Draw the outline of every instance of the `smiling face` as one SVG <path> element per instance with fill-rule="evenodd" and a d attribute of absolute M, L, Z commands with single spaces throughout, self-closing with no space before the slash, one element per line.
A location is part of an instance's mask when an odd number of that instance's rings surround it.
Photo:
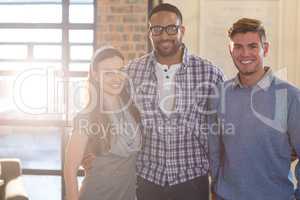
<path fill-rule="evenodd" d="M 264 74 L 264 66 L 263 61 L 268 52 L 269 46 L 267 42 L 262 43 L 258 33 L 256 32 L 248 32 L 244 33 L 238 33 L 234 35 L 231 39 L 230 46 L 230 53 L 232 57 L 233 61 L 239 72 L 240 79 L 246 78 L 244 77 L 256 79 Z"/>
<path fill-rule="evenodd" d="M 150 27 L 152 27 L 159 26 L 164 27 L 172 25 L 178 26 L 178 32 L 175 34 L 169 35 L 166 31 L 166 29 L 162 31 L 163 32 L 159 35 L 154 35 L 150 30 L 149 33 L 149 37 L 151 41 L 153 47 L 158 57 L 164 58 L 166 57 L 170 57 L 174 56 L 177 57 L 177 55 L 181 56 L 180 51 L 182 43 L 182 39 L 184 34 L 184 27 L 182 26 L 180 21 L 175 13 L 166 11 L 161 11 L 152 15 L 150 19 Z"/>
<path fill-rule="evenodd" d="M 118 56 L 114 56 L 114 57 L 104 59 L 97 64 L 96 76 L 99 81 L 103 92 L 109 95 L 114 96 L 120 95 L 121 92 L 124 86 L 125 77 L 121 70 L 122 70 L 124 65 L 124 61 L 119 57 Z"/>

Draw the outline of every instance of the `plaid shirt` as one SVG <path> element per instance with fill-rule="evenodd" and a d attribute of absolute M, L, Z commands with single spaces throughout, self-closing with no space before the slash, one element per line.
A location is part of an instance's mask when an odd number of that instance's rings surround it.
<path fill-rule="evenodd" d="M 219 82 L 223 81 L 223 73 L 209 62 L 193 55 L 188 54 L 186 47 L 183 56 L 183 61 L 175 76 L 175 110 L 169 117 L 159 108 L 158 85 L 155 70 L 156 60 L 153 52 L 142 57 L 132 61 L 127 67 L 128 73 L 131 79 L 131 83 L 135 96 L 135 102 L 141 112 L 142 144 L 142 148 L 138 155 L 137 166 L 138 175 L 149 181 L 162 186 L 167 184 L 173 185 L 187 181 L 203 175 L 207 175 L 209 166 L 208 159 L 207 131 L 206 113 L 208 96 L 211 92 L 212 88 L 216 86 Z"/>

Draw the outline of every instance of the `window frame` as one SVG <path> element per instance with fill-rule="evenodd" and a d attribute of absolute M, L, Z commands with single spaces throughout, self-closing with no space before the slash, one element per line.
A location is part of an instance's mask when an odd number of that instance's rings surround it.
<path fill-rule="evenodd" d="M 94 51 L 96 44 L 96 27 L 97 5 L 97 0 L 86 2 L 78 2 L 71 3 L 70 0 L 64 0 L 53 2 L 46 1 L 42 2 L 30 2 L 25 0 L 16 2 L 0 2 L 0 5 L 14 5 L 55 4 L 62 5 L 62 23 L 0 23 L 1 28 L 17 29 L 21 28 L 28 29 L 58 29 L 62 30 L 62 38 L 61 42 L 53 42 L 49 43 L 45 42 L 0 42 L 0 44 L 10 45 L 15 44 L 27 45 L 28 51 L 27 49 L 28 54 L 26 59 L 20 60 L 18 58 L 17 62 L 35 61 L 42 62 L 49 62 L 49 60 L 44 60 L 33 59 L 33 45 L 61 45 L 62 52 L 61 55 L 61 59 L 57 60 L 57 59 L 50 60 L 55 62 L 60 61 L 62 66 L 61 71 L 62 71 L 61 76 L 64 82 L 63 88 L 66 116 L 63 120 L 53 120 L 41 119 L 37 120 L 11 119 L 4 119 L 0 121 L 0 126 L 16 126 L 45 127 L 59 127 L 61 131 L 61 170 L 41 169 L 23 169 L 24 175 L 53 176 L 61 176 L 61 199 L 64 199 L 65 193 L 65 189 L 63 173 L 65 144 L 67 143 L 68 135 L 65 130 L 71 126 L 71 119 L 69 119 L 69 92 L 70 88 L 69 83 L 70 78 L 74 78 L 87 77 L 87 71 L 69 71 L 69 64 L 73 62 L 85 63 L 89 64 L 90 60 L 71 60 L 70 55 L 70 47 L 73 45 L 92 45 Z M 94 15 L 93 18 L 93 23 L 69 23 L 69 4 L 93 4 Z M 93 30 L 93 41 L 90 43 L 71 43 L 69 40 L 69 30 Z M 13 70 L 0 70 L 0 77 L 12 77 L 16 75 L 17 71 Z M 14 59 L 0 59 L 1 62 L 14 61 Z M 78 175 L 83 175 L 83 171 L 79 171 Z"/>

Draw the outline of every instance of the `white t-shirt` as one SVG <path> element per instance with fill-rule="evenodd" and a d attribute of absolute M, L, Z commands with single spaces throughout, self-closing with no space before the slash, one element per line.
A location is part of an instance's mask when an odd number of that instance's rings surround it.
<path fill-rule="evenodd" d="M 169 116 L 174 110 L 175 108 L 175 75 L 181 65 L 181 63 L 172 65 L 168 68 L 168 66 L 167 65 L 163 65 L 157 62 L 156 67 L 155 65 L 156 71 L 156 75 L 158 83 L 159 104 L 159 105 L 161 109 L 165 114 Z"/>

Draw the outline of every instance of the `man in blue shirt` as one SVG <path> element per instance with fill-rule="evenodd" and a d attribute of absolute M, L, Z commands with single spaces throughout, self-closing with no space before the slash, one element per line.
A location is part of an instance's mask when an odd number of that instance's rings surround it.
<path fill-rule="evenodd" d="M 266 39 L 265 29 L 259 20 L 244 18 L 234 23 L 228 32 L 230 40 L 230 53 L 239 74 L 234 78 L 225 82 L 215 94 L 211 102 L 211 107 L 215 113 L 210 116 L 209 151 L 213 190 L 218 200 L 289 200 L 300 199 L 300 193 L 294 191 L 293 185 L 288 178 L 291 160 L 291 154 L 294 149 L 299 159 L 300 152 L 300 90 L 288 83 L 277 78 L 269 67 L 264 67 L 264 58 L 268 55 L 269 45 Z M 295 172 L 298 180 L 299 180 L 299 171 Z"/>

